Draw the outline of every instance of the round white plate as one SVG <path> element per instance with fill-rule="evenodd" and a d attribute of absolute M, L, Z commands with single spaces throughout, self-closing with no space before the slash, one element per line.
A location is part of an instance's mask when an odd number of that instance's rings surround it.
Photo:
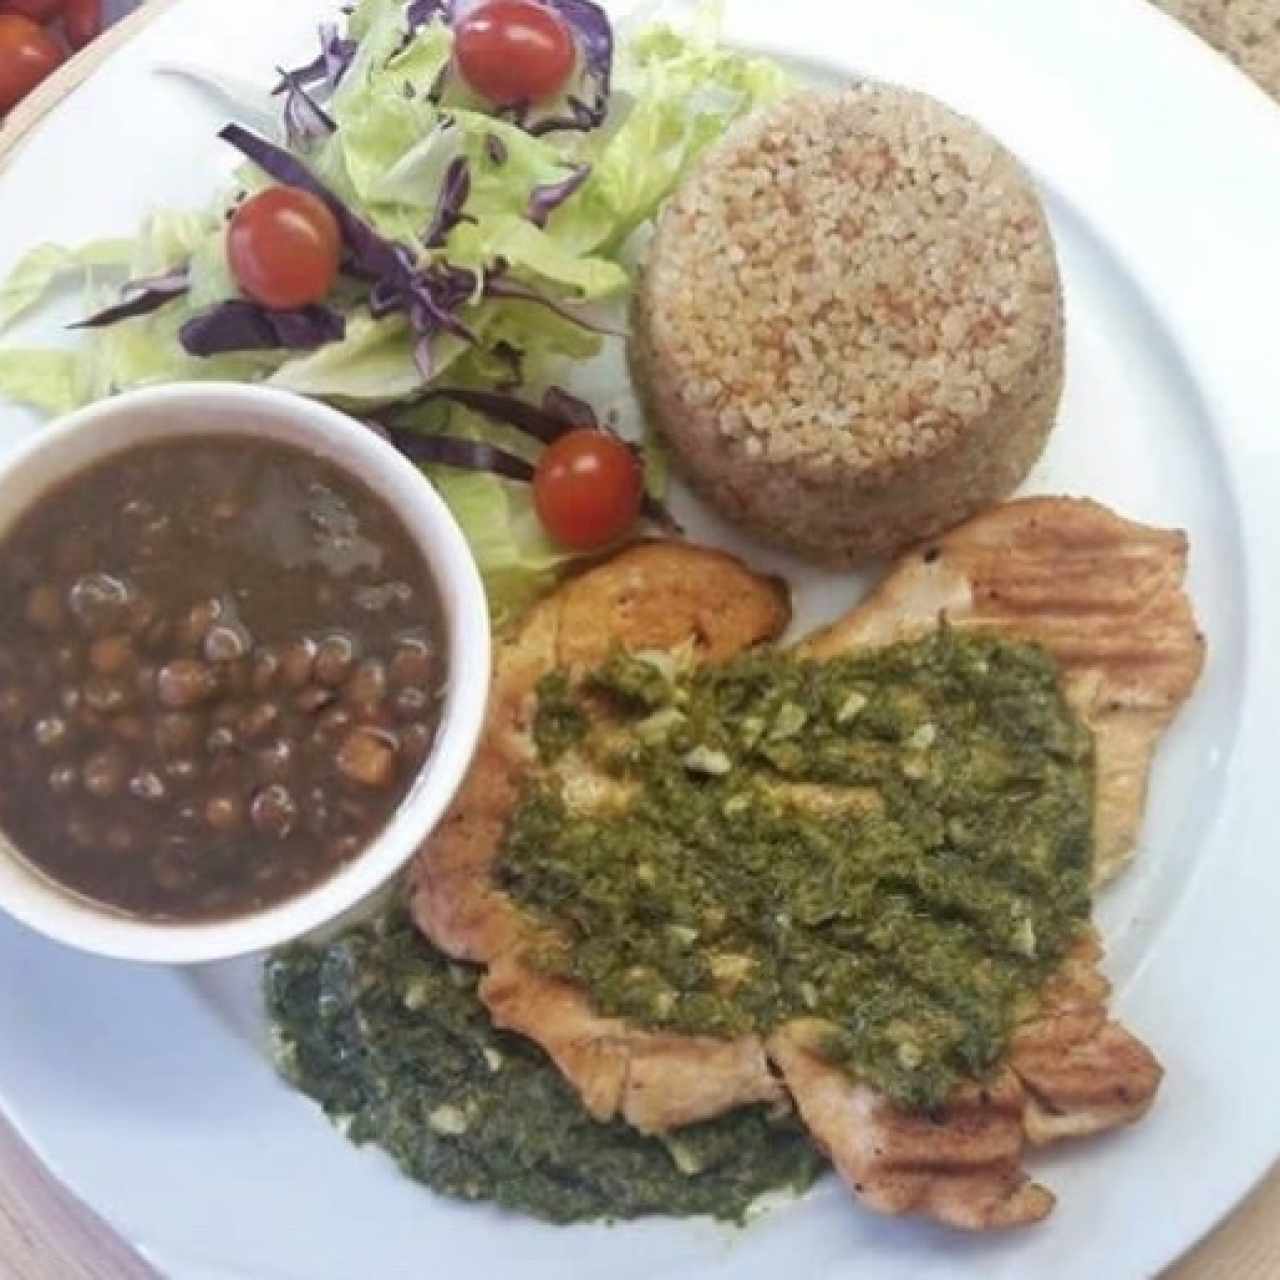
<path fill-rule="evenodd" d="M 1069 380 L 1060 424 L 1026 490 L 1092 495 L 1132 517 L 1187 528 L 1192 548 L 1191 588 L 1211 652 L 1204 681 L 1161 749 L 1139 861 L 1100 905 L 1119 1015 L 1157 1049 L 1169 1072 L 1154 1113 L 1135 1129 L 1033 1158 L 1032 1168 L 1061 1198 L 1049 1222 L 1005 1237 L 965 1238 L 912 1221 L 884 1221 L 856 1207 L 834 1179 L 743 1232 L 695 1221 L 561 1229 L 437 1198 L 398 1176 L 385 1156 L 348 1147 L 309 1103 L 277 1081 L 264 1054 L 254 964 L 181 972 L 130 967 L 73 954 L 0 920 L 0 1101 L 51 1167 L 170 1276 L 254 1280 L 390 1280 L 459 1271 L 478 1277 L 903 1277 L 1131 1277 L 1151 1275 L 1207 1231 L 1280 1154 L 1280 1101 L 1270 1076 L 1280 1053 L 1272 976 L 1280 967 L 1280 861 L 1274 855 L 1275 738 L 1280 724 L 1280 593 L 1269 589 L 1280 557 L 1280 348 L 1274 316 L 1280 299 L 1280 116 L 1258 90 L 1141 0 L 985 0 L 834 4 L 827 0 L 727 0 L 731 38 L 793 59 L 823 80 L 865 73 L 922 87 L 977 118 L 1021 154 L 1041 183 L 1058 241 L 1067 286 Z M 0 271 L 33 241 L 127 233 L 151 206 L 203 203 L 232 164 L 213 134 L 224 114 L 183 86 L 148 73 L 159 61 L 192 60 L 237 76 L 261 78 L 303 52 L 328 0 L 187 0 L 162 16 L 49 118 L 0 179 Z M 739 539 L 685 505 L 692 527 L 794 577 L 804 626 L 843 609 L 865 584 L 803 570 Z M 0 407 L 0 448 L 36 428 L 34 417 Z M 59 337 L 48 317 L 5 342 Z"/>

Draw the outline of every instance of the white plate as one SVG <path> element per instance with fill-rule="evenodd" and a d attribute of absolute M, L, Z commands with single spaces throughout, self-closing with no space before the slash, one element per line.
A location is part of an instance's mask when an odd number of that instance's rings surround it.
<path fill-rule="evenodd" d="M 1048 1223 L 1000 1238 L 967 1239 L 910 1221 L 883 1221 L 853 1206 L 834 1180 L 743 1233 L 700 1222 L 560 1229 L 438 1199 L 397 1176 L 384 1156 L 350 1149 L 308 1103 L 276 1080 L 263 1054 L 253 965 L 179 973 L 91 961 L 0 921 L 0 1099 L 19 1128 L 56 1172 L 171 1276 L 261 1280 L 384 1280 L 462 1270 L 477 1277 L 651 1276 L 1128 1277 L 1155 1273 L 1212 1225 L 1280 1154 L 1280 1101 L 1270 1076 L 1280 1052 L 1272 976 L 1280 966 L 1280 861 L 1273 855 L 1280 601 L 1269 580 L 1280 562 L 1280 359 L 1274 318 L 1280 298 L 1280 117 L 1259 91 L 1140 0 L 1080 0 L 1051 6 L 1018 0 L 917 0 L 836 5 L 827 0 L 728 0 L 732 38 L 796 59 L 826 78 L 860 71 L 924 88 L 979 119 L 1022 154 L 1042 184 L 1061 252 L 1068 298 L 1068 386 L 1060 425 L 1027 490 L 1090 494 L 1137 518 L 1187 527 L 1192 543 L 1191 587 L 1212 655 L 1202 686 L 1161 749 L 1140 861 L 1100 906 L 1120 1014 L 1159 1052 L 1169 1071 L 1156 1111 L 1136 1129 L 1033 1159 L 1034 1171 L 1061 1196 Z M 32 241 L 126 233 L 150 206 L 203 202 L 231 161 L 212 136 L 223 115 L 179 86 L 147 74 L 158 61 L 192 58 L 243 78 L 302 52 L 324 0 L 187 0 L 159 19 L 50 117 L 0 180 L 0 270 Z M 859 583 L 799 573 L 802 620 L 827 617 L 857 595 Z M 1 409 L 0 445 L 35 427 L 32 417 Z M 695 513 L 694 529 L 749 549 Z M 761 551 L 763 566 L 792 567 Z"/>

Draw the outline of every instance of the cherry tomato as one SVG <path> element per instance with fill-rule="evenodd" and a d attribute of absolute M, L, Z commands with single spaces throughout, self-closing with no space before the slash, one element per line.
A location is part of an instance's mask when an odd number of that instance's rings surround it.
<path fill-rule="evenodd" d="M 332 289 L 339 269 L 341 237 L 337 219 L 325 203 L 315 195 L 296 187 L 274 186 L 251 197 L 238 207 L 227 230 L 227 248 L 230 267 L 240 287 L 250 298 L 272 309 L 293 309 L 322 301 Z"/>
<path fill-rule="evenodd" d="M 536 469 L 534 483 L 534 504 L 543 526 L 558 543 L 576 550 L 594 550 L 613 542 L 633 525 L 642 509 L 643 477 L 640 466 L 631 450 L 619 439 L 596 428 L 579 428 L 565 434 L 542 453 Z"/>
<path fill-rule="evenodd" d="M 36 23 L 25 17 L 14 15 L 0 15 L 0 114 L 8 111 L 62 62 L 63 54 L 57 42 Z"/>
<path fill-rule="evenodd" d="M 102 0 L 65 0 L 63 7 L 63 26 L 68 42 L 74 50 L 85 46 L 100 33 L 102 26 Z"/>
<path fill-rule="evenodd" d="M 25 17 L 39 24 L 48 24 L 56 18 L 63 8 L 63 0 L 1 0 L 0 5 L 0 14 L 14 14 Z"/>
<path fill-rule="evenodd" d="M 469 12 L 455 27 L 455 59 L 463 78 L 479 94 L 499 106 L 554 98 L 564 89 L 575 66 L 577 51 L 570 29 L 558 13 L 536 0 L 490 0 Z"/>

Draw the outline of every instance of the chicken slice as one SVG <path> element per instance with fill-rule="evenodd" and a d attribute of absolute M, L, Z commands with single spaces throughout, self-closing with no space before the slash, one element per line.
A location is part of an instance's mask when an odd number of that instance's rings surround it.
<path fill-rule="evenodd" d="M 995 630 L 1042 645 L 1059 663 L 1067 702 L 1094 734 L 1096 771 L 1094 884 L 1111 880 L 1133 854 L 1141 827 L 1151 762 L 1158 740 L 1195 685 L 1204 662 L 1205 645 L 1182 587 L 1188 545 L 1184 534 L 1134 523 L 1091 501 L 1060 498 L 1029 498 L 998 506 L 901 559 L 863 604 L 801 645 L 801 653 L 819 659 L 915 636 L 938 625 L 941 616 L 954 626 Z"/>
<path fill-rule="evenodd" d="M 787 591 L 782 583 L 753 573 L 727 554 L 679 544 L 651 543 L 630 550 L 565 585 L 534 607 L 516 633 L 498 649 L 484 740 L 457 800 L 413 867 L 410 880 L 411 906 L 420 928 L 451 956 L 491 965 L 480 991 L 497 1024 L 520 1031 L 542 1044 L 580 1094 L 588 1110 L 601 1121 L 619 1114 L 645 1132 L 666 1131 L 752 1102 L 777 1101 L 783 1094 L 756 1035 L 727 1040 L 650 1033 L 595 1012 L 582 988 L 544 976 L 521 958 L 536 936 L 530 923 L 494 882 L 493 870 L 507 823 L 518 802 L 522 783 L 538 762 L 531 731 L 538 683 L 550 670 L 588 670 L 602 663 L 617 646 L 668 651 L 692 644 L 695 661 L 717 661 L 780 635 L 790 618 Z"/>
<path fill-rule="evenodd" d="M 939 1113 L 924 1115 L 904 1111 L 824 1058 L 820 1049 L 828 1025 L 816 1020 L 793 1021 L 772 1034 L 766 1045 L 806 1125 L 858 1199 L 884 1214 L 919 1213 L 960 1229 L 976 1230 L 1030 1224 L 1046 1216 L 1055 1201 L 1047 1190 L 1030 1181 L 1021 1166 L 1025 1146 L 1092 1134 L 1138 1120 L 1153 1102 L 1163 1072 L 1149 1049 L 1105 1015 L 1110 986 L 1096 969 L 1102 950 L 1092 934 L 1084 938 L 1045 986 L 1035 1013 L 1015 1032 L 1006 1063 L 989 1081 L 960 1087 Z"/>
<path fill-rule="evenodd" d="M 496 1025 L 521 1032 L 540 1043 L 567 1078 L 575 1084 L 589 1113 L 601 1121 L 620 1116 L 644 1134 L 666 1132 L 753 1102 L 779 1102 L 785 1097 L 781 1084 L 771 1070 L 760 1037 L 752 1035 L 729 1039 L 646 1032 L 621 1019 L 601 1017 L 592 1007 L 587 993 L 577 984 L 538 973 L 509 953 L 491 965 L 479 991 Z"/>
<path fill-rule="evenodd" d="M 1110 985 L 1097 969 L 1103 950 L 1094 933 L 1083 938 L 1043 989 L 1037 1012 L 1017 1029 L 1010 1045 L 1009 1064 L 1026 1092 L 1023 1123 L 1028 1140 L 1035 1145 L 1098 1133 L 1138 1120 L 1152 1105 L 1164 1072 L 1151 1051 L 1123 1027 L 1106 1016 Z"/>
<path fill-rule="evenodd" d="M 918 1213 L 959 1228 L 980 1230 L 1032 1223 L 1045 1217 L 1055 1204 L 1051 1192 L 1030 1181 L 1021 1168 L 1023 1093 L 1015 1077 L 1006 1069 L 985 1085 L 968 1084 L 957 1090 L 939 1115 L 914 1114 L 898 1108 L 866 1084 L 857 1082 L 820 1052 L 827 1025 L 817 1021 L 793 1021 L 773 1033 L 766 1048 L 781 1071 L 803 1122 L 860 1202 L 884 1214 Z"/>

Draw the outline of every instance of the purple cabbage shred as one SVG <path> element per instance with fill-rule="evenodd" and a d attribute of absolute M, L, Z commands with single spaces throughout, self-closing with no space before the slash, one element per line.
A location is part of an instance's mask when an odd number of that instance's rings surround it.
<path fill-rule="evenodd" d="M 514 428 L 543 444 L 550 444 L 577 426 L 588 425 L 588 421 L 566 418 L 544 405 L 540 407 L 515 397 L 499 393 L 465 388 L 433 388 L 422 398 L 427 401 L 439 399 L 472 410 L 500 424 Z"/>
<path fill-rule="evenodd" d="M 149 314 L 189 291 L 189 268 L 184 265 L 163 275 L 130 281 L 121 286 L 122 301 L 101 310 L 83 320 L 69 326 L 73 329 L 106 327 L 125 320 Z"/>
<path fill-rule="evenodd" d="M 554 385 L 547 388 L 543 398 L 543 411 L 575 427 L 600 428 L 599 419 L 592 405 L 586 401 L 573 395 L 563 388 Z"/>
<path fill-rule="evenodd" d="M 471 192 L 470 161 L 464 156 L 457 156 L 448 166 L 438 197 L 436 208 L 423 236 L 423 242 L 426 247 L 432 249 L 443 247 L 451 231 L 463 221 L 475 222 L 475 218 L 462 212 Z"/>
<path fill-rule="evenodd" d="M 283 114 L 289 145 L 296 149 L 306 149 L 312 143 L 327 137 L 337 132 L 337 124 L 312 95 L 294 73 L 279 69 L 283 82 L 288 85 Z"/>
<path fill-rule="evenodd" d="M 247 300 L 235 299 L 217 304 L 187 321 L 179 330 L 179 340 L 184 350 L 192 356 L 206 357 L 243 351 L 282 349 L 313 350 L 330 342 L 339 341 L 345 336 L 345 321 L 341 315 L 327 307 L 315 305 L 293 310 L 272 310 Z"/>
<path fill-rule="evenodd" d="M 454 8 L 452 0 L 411 0 L 406 9 L 406 18 L 410 34 L 415 33 L 424 26 L 437 19 L 451 25 L 454 19 Z"/>
<path fill-rule="evenodd" d="M 483 442 L 462 438 L 429 434 L 401 428 L 387 427 L 386 431 L 394 445 L 416 463 L 427 465 L 440 465 L 495 474 L 518 482 L 531 483 L 535 472 L 533 465 L 516 455 Z"/>
<path fill-rule="evenodd" d="M 485 147 L 487 158 L 496 166 L 500 167 L 506 164 L 508 159 L 508 150 L 506 144 L 497 134 L 486 134 Z"/>
<path fill-rule="evenodd" d="M 569 175 L 558 181 L 535 186 L 529 198 L 526 215 L 530 221 L 540 228 L 545 228 L 551 214 L 581 189 L 591 175 L 592 165 L 584 163 L 573 168 Z"/>
<path fill-rule="evenodd" d="M 626 331 L 613 327 L 581 310 L 575 310 L 572 305 L 560 302 L 539 291 L 534 287 L 512 279 L 507 274 L 507 264 L 499 258 L 485 275 L 483 290 L 485 297 L 527 302 L 546 308 L 561 318 L 602 336 L 624 338 L 629 336 Z"/>
<path fill-rule="evenodd" d="M 330 95 L 335 91 L 348 70 L 358 51 L 358 42 L 340 35 L 336 24 L 322 24 L 319 29 L 320 52 L 312 62 L 288 72 L 282 72 L 282 78 L 273 91 L 278 94 L 289 92 L 292 80 L 305 87 L 318 86 L 325 95 Z"/>

